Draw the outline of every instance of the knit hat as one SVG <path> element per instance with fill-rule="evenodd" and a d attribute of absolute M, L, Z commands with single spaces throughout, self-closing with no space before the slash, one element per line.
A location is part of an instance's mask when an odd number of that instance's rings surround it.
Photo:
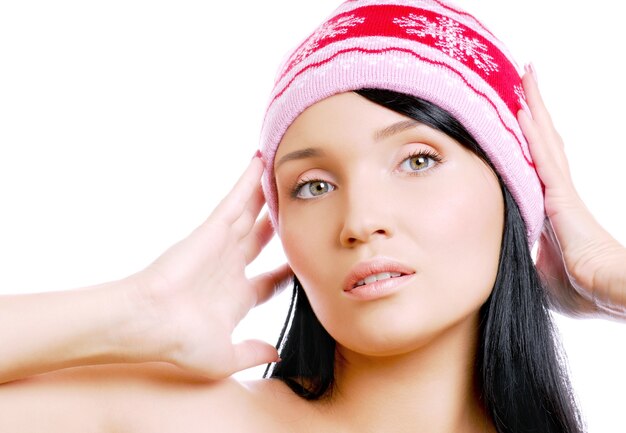
<path fill-rule="evenodd" d="M 528 242 L 531 247 L 539 237 L 544 221 L 543 195 L 541 184 L 532 162 L 528 147 L 517 120 L 517 112 L 526 106 L 519 71 L 503 44 L 473 16 L 440 0 L 347 0 L 338 9 L 290 54 L 279 69 L 262 127 L 260 148 L 266 169 L 262 182 L 272 222 L 278 228 L 278 204 L 273 165 L 277 148 L 287 128 L 306 108 L 332 95 L 362 88 L 381 88 L 419 97 L 437 105 L 447 111 L 465 126 L 486 153 L 515 199 L 526 224 Z"/>

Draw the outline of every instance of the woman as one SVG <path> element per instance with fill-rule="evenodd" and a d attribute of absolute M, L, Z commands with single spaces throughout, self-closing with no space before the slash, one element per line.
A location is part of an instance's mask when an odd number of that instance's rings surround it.
<path fill-rule="evenodd" d="M 493 431 L 494 426 L 471 385 L 472 331 L 478 326 L 476 312 L 489 293 L 496 272 L 505 205 L 497 179 L 486 164 L 446 135 L 429 128 L 419 128 L 420 140 L 440 150 L 440 154 L 422 153 L 396 161 L 404 174 L 412 170 L 433 174 L 413 178 L 410 184 L 394 174 L 390 186 L 407 190 L 431 181 L 431 186 L 420 195 L 436 191 L 434 199 L 424 201 L 422 209 L 443 212 L 421 231 L 407 223 L 409 215 L 418 220 L 434 213 L 409 211 L 380 185 L 347 162 L 360 161 L 377 170 L 395 148 L 388 145 L 362 152 L 380 127 L 407 118 L 367 101 L 361 94 L 340 93 L 312 105 L 290 125 L 273 159 L 264 147 L 264 158 L 276 172 L 278 214 L 272 214 L 295 272 L 303 281 L 322 321 L 345 349 L 340 354 L 353 367 L 342 370 L 336 399 L 309 404 L 294 396 L 280 381 L 265 381 L 243 388 L 227 379 L 193 387 L 198 379 L 160 368 L 96 367 L 75 370 L 2 387 L 16 409 L 23 407 L 23 399 L 59 389 L 61 378 L 73 382 L 61 405 L 78 396 L 92 396 L 81 415 L 101 421 L 100 426 L 145 429 L 162 422 L 187 422 L 195 426 L 200 418 L 216 431 L 302 429 L 345 431 L 368 429 L 447 431 Z M 167 361 L 216 380 L 245 367 L 276 359 L 275 349 L 255 342 L 231 347 L 229 331 L 251 306 L 268 297 L 272 289 L 289 274 L 287 267 L 247 283 L 242 270 L 272 235 L 267 218 L 251 228 L 263 202 L 257 183 L 262 169 L 256 158 L 232 194 L 224 200 L 204 225 L 141 273 L 123 281 L 79 293 L 50 296 L 34 335 L 48 344 L 30 345 L 24 328 L 18 344 L 8 344 L 12 351 L 3 369 L 5 381 L 61 367 L 114 362 Z M 596 270 L 576 272 L 582 296 L 552 298 L 556 305 L 575 313 L 615 315 L 606 308 L 619 309 L 624 250 L 597 225 L 576 198 L 565 167 L 550 163 L 552 148 L 559 149 L 533 80 L 526 74 L 525 87 L 534 122 L 522 114 L 520 120 L 533 149 L 534 161 L 546 186 L 546 208 L 568 205 L 574 210 L 563 223 L 553 222 L 570 266 L 586 254 L 597 258 L 596 251 L 611 251 L 600 263 L 604 279 L 584 283 Z M 380 294 L 360 290 L 360 267 L 355 268 L 346 291 L 367 301 L 360 304 L 345 302 L 337 308 L 332 297 L 317 289 L 338 278 L 341 269 L 359 255 L 383 252 L 399 253 L 412 250 L 405 263 L 391 265 L 408 286 L 417 287 L 416 278 L 426 276 L 422 285 L 440 284 L 441 292 L 466 285 L 483 290 L 472 299 L 461 296 L 455 309 L 434 311 L 424 306 L 415 322 L 393 321 L 397 309 L 381 306 Z M 308 148 L 297 148 L 312 137 L 324 145 L 323 175 L 329 175 L 331 164 L 336 179 L 295 179 L 295 156 L 315 156 Z M 197 409 L 186 419 L 163 417 L 137 417 L 148 406 L 159 407 Z M 34 310 L 32 299 L 6 300 L 3 315 L 10 324 L 11 314 Z M 69 305 L 82 333 L 54 325 L 54 317 Z M 444 276 L 444 272 L 479 242 L 483 242 L 472 263 L 465 262 L 457 275 Z M 349 190 L 340 212 L 318 207 L 336 191 Z M 581 237 L 572 235 L 568 225 L 587 227 L 595 249 L 577 248 Z M 382 298 L 429 301 L 414 290 L 404 290 L 404 299 L 386 294 Z M 367 185 L 367 196 L 385 201 L 385 206 L 366 207 L 361 184 Z M 128 384 L 138 384 L 132 410 L 123 396 L 129 392 Z M 105 373 L 113 377 L 97 398 L 87 391 L 100 387 Z M 321 223 L 333 229 L 342 226 L 337 239 L 330 241 L 328 228 L 307 229 Z M 587 301 L 589 291 L 602 294 L 597 306 Z M 307 377 L 284 377 L 308 388 Z M 447 235 L 446 242 L 425 237 L 424 233 Z M 244 404 L 249 413 L 245 420 L 235 414 Z M 471 207 L 479 200 L 488 219 Z M 329 154 L 344 140 L 341 157 Z M 11 411 L 8 422 L 27 422 Z M 312 194 L 329 197 L 306 205 Z M 473 188 L 457 193 L 465 178 Z M 406 244 L 408 232 L 422 243 Z M 461 209 L 468 225 L 458 225 Z M 325 135 L 314 135 L 323 122 Z M 332 253 L 338 242 L 343 255 Z M 321 264 L 310 261 L 310 249 Z M 294 179 L 299 185 L 285 192 Z M 345 262 L 346 250 L 355 255 Z M 446 189 L 445 201 L 436 198 Z M 550 177 L 560 179 L 551 188 Z M 206 420 L 207 409 L 216 415 Z M 383 213 L 393 208 L 395 217 Z M 285 412 L 296 414 L 285 420 Z M 32 354 L 42 354 L 35 362 Z M 223 272 L 232 267 L 237 273 Z M 441 333 L 452 327 L 456 332 Z"/>

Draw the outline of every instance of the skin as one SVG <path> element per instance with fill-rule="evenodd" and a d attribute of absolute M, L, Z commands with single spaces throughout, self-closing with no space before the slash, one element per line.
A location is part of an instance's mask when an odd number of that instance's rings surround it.
<path fill-rule="evenodd" d="M 389 427 L 389 418 L 405 420 L 393 431 L 463 431 L 477 406 L 467 405 L 472 401 L 471 366 L 475 349 L 478 311 L 490 293 L 496 277 L 502 235 L 504 210 L 502 194 L 495 174 L 474 154 L 444 134 L 423 124 L 377 141 L 375 132 L 408 118 L 377 105 L 354 93 L 349 92 L 330 97 L 308 108 L 290 126 L 282 140 L 275 159 L 279 161 L 288 154 L 312 148 L 324 156 L 291 160 L 275 168 L 279 199 L 279 234 L 291 268 L 301 281 L 317 317 L 338 343 L 338 352 L 344 361 L 336 382 L 342 394 L 339 413 L 354 413 L 350 420 L 375 430 Z M 379 256 L 400 261 L 416 271 L 415 276 L 393 295 L 371 301 L 354 300 L 344 293 L 342 283 L 355 263 Z M 303 179 L 319 179 L 331 185 L 315 198 L 292 198 L 292 188 Z M 413 152 L 434 152 L 442 161 L 409 159 Z M 303 197 L 311 196 L 310 188 L 322 185 L 308 183 L 299 190 Z M 418 417 L 415 408 L 423 408 Z M 406 421 L 413 416 L 415 424 Z"/>
<path fill-rule="evenodd" d="M 50 294 L 0 298 L 0 337 L 3 353 L 0 362 L 0 431 L 95 432 L 136 432 L 169 431 L 288 432 L 425 431 L 438 432 L 489 431 L 489 426 L 472 396 L 469 365 L 475 343 L 475 309 L 489 293 L 491 247 L 485 246 L 480 266 L 461 300 L 449 297 L 438 277 L 453 285 L 455 276 L 442 274 L 438 263 L 449 259 L 438 247 L 437 240 L 412 222 L 426 223 L 427 213 L 415 213 L 395 194 L 383 197 L 379 189 L 384 184 L 400 196 L 427 183 L 444 195 L 448 181 L 436 179 L 439 172 L 453 176 L 455 169 L 469 170 L 487 194 L 482 205 L 498 206 L 492 175 L 468 156 L 433 138 L 428 144 L 447 154 L 447 162 L 427 176 L 404 178 L 392 169 L 399 158 L 384 159 L 376 169 L 373 159 L 362 160 L 371 173 L 349 168 L 359 159 L 334 157 L 335 166 L 324 165 L 344 198 L 328 209 L 346 207 L 343 219 L 338 212 L 328 212 L 328 221 L 320 227 L 319 220 L 313 221 L 319 237 L 309 246 L 333 273 L 342 274 L 347 261 L 361 259 L 361 255 L 412 251 L 402 258 L 420 271 L 419 277 L 395 296 L 373 302 L 363 309 L 344 299 L 300 258 L 299 237 L 308 235 L 299 225 L 295 233 L 281 233 L 296 273 L 303 278 L 316 310 L 338 340 L 346 363 L 338 365 L 339 392 L 331 403 L 303 401 L 274 379 L 240 384 L 228 377 L 237 370 L 275 360 L 277 351 L 268 343 L 249 341 L 233 345 L 230 338 L 233 329 L 250 308 L 270 298 L 290 274 L 289 265 L 249 279 L 244 273 L 245 266 L 255 258 L 273 235 L 267 217 L 257 218 L 264 203 L 259 184 L 263 168 L 260 159 L 254 158 L 238 183 L 204 223 L 143 270 L 127 278 L 94 287 Z M 573 187 L 561 141 L 552 124 L 530 72 L 523 79 L 531 114 L 520 112 L 519 118 L 546 190 L 546 205 L 562 261 L 545 260 L 547 238 L 542 239 L 538 266 L 550 283 L 554 307 L 578 316 L 622 318 L 626 303 L 626 250 L 599 226 L 579 199 Z M 281 199 L 281 210 L 305 223 L 316 208 L 334 200 L 330 196 L 302 206 Z M 380 206 L 364 208 L 362 185 L 369 185 L 371 196 L 399 211 L 385 214 Z M 348 137 L 342 153 L 373 144 L 368 133 L 355 142 Z M 454 212 L 457 201 L 435 198 L 422 204 L 436 213 L 435 203 Z M 334 303 L 341 303 L 354 326 L 343 327 Z M 373 151 L 394 154 L 392 142 L 384 141 Z M 411 327 L 388 320 L 393 307 Z M 419 317 L 407 317 L 407 302 L 420 312 Z M 425 226 L 445 237 L 437 220 Z M 459 232 L 460 237 L 449 242 L 469 242 L 471 234 Z M 459 272 L 468 272 L 468 262 L 458 262 Z M 467 221 L 481 230 L 481 220 L 474 217 Z M 328 262 L 324 254 L 337 256 L 337 262 Z M 431 315 L 422 303 L 442 314 Z M 419 430 L 413 423 L 420 417 Z"/>

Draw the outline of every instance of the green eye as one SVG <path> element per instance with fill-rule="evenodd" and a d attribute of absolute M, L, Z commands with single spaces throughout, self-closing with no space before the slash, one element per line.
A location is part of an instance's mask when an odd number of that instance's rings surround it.
<path fill-rule="evenodd" d="M 411 169 L 416 170 L 421 170 L 429 167 L 430 158 L 425 156 L 417 156 L 415 157 L 411 157 L 409 160 Z"/>
<path fill-rule="evenodd" d="M 425 171 L 429 169 L 436 164 L 441 161 L 440 156 L 430 152 L 418 152 L 420 153 L 413 154 L 406 158 L 401 164 L 402 170 L 410 173 L 413 172 L 421 172 Z"/>
<path fill-rule="evenodd" d="M 335 187 L 331 184 L 327 182 L 319 180 L 314 180 L 308 181 L 302 183 L 297 186 L 295 192 L 296 192 L 295 197 L 303 199 L 309 199 L 319 197 L 329 192 L 333 191 Z"/>

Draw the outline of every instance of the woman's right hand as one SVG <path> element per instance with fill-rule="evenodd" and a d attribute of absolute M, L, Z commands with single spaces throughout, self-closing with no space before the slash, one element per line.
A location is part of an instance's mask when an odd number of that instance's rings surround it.
<path fill-rule="evenodd" d="M 135 331 L 141 334 L 142 348 L 148 351 L 146 357 L 168 362 L 211 379 L 222 379 L 240 370 L 278 360 L 277 350 L 270 344 L 255 340 L 233 344 L 231 338 L 234 328 L 251 308 L 269 299 L 283 287 L 292 272 L 286 264 L 270 272 L 251 278 L 245 276 L 245 267 L 255 259 L 274 234 L 268 215 L 256 221 L 265 200 L 259 183 L 264 164 L 256 156 L 228 195 L 222 200 L 205 222 L 198 227 L 187 237 L 171 247 L 147 268 L 131 277 L 137 288 L 134 301 L 139 316 L 146 320 Z"/>

